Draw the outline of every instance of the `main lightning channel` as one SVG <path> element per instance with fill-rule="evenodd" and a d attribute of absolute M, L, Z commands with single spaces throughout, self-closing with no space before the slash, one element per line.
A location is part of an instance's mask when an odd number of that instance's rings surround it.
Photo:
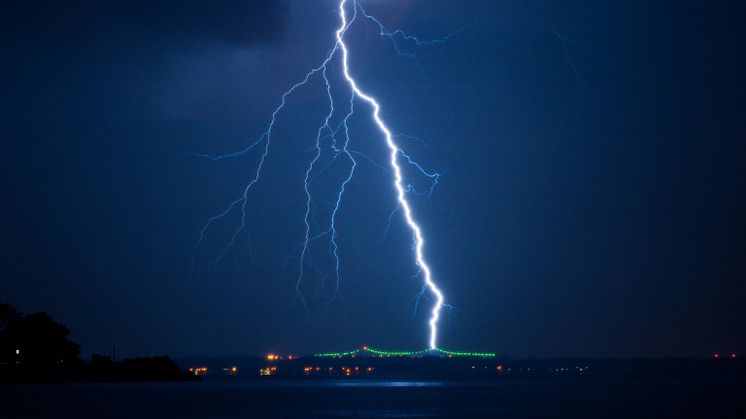
<path fill-rule="evenodd" d="M 348 49 L 343 37 L 347 24 L 347 18 L 345 7 L 347 0 L 340 0 L 339 6 L 340 26 L 336 32 L 337 44 L 342 52 L 342 60 L 344 77 L 357 97 L 370 104 L 373 109 L 372 116 L 379 129 L 383 134 L 390 152 L 390 161 L 395 177 L 394 185 L 397 191 L 397 196 L 399 204 L 404 213 L 405 220 L 414 235 L 415 241 L 415 250 L 417 264 L 423 273 L 426 286 L 434 295 L 436 299 L 429 322 L 430 330 L 429 348 L 433 350 L 437 349 L 437 326 L 444 300 L 443 294 L 433 280 L 431 270 L 424 257 L 424 239 L 421 227 L 415 221 L 410 204 L 407 200 L 402 182 L 402 171 L 398 162 L 398 156 L 402 151 L 394 141 L 392 133 L 380 116 L 381 106 L 375 98 L 361 90 L 354 78 L 350 74 L 348 59 Z"/>

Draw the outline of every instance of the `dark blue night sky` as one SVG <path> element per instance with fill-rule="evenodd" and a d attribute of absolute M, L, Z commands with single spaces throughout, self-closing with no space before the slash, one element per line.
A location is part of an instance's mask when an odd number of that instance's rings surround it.
<path fill-rule="evenodd" d="M 352 71 L 363 87 L 379 99 L 390 128 L 427 141 L 402 140 L 401 145 L 426 168 L 442 174 L 430 199 L 412 195 L 413 208 L 425 234 L 427 257 L 453 311 L 444 312 L 439 342 L 445 349 L 490 351 L 516 356 L 572 356 L 705 355 L 715 351 L 746 352 L 746 218 L 746 78 L 743 12 L 736 2 L 591 1 L 359 0 L 385 24 L 431 40 L 466 26 L 443 45 L 400 44 L 419 61 L 401 57 L 370 21 L 358 20 L 347 35 Z M 327 287 L 311 274 L 303 281 L 311 305 L 309 317 L 296 297 L 297 247 L 304 235 L 304 172 L 313 156 L 314 139 L 325 114 L 325 89 L 318 77 L 291 97 L 278 119 L 265 169 L 247 208 L 247 231 L 217 264 L 212 263 L 240 219 L 235 213 L 209 231 L 192 264 L 193 247 L 205 222 L 235 200 L 256 169 L 260 151 L 217 162 L 190 156 L 189 152 L 220 154 L 242 149 L 262 134 L 283 92 L 324 59 L 338 25 L 335 1 L 80 1 L 67 4 L 41 0 L 5 6 L 0 21 L 2 55 L 3 233 L 0 298 L 26 312 L 45 310 L 70 327 L 85 353 L 108 352 L 114 343 L 122 354 L 223 355 L 342 350 L 367 344 L 389 349 L 418 349 L 427 346 L 427 296 L 415 314 L 415 298 L 421 286 L 411 252 L 411 238 L 398 213 L 384 238 L 388 216 L 396 205 L 390 174 L 363 158 L 345 194 L 338 221 L 344 305 L 337 301 L 325 307 Z M 386 165 L 385 143 L 370 121 L 370 108 L 360 102 L 350 123 L 351 147 Z M 333 166 L 319 180 L 317 194 L 327 197 L 342 173 Z M 320 218 L 330 210 L 328 198 L 315 203 Z M 324 243 L 314 250 L 324 265 Z"/>

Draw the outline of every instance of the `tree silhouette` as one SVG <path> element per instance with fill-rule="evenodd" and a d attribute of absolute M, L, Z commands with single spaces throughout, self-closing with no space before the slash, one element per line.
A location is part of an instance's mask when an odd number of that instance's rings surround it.
<path fill-rule="evenodd" d="M 68 339 L 70 332 L 64 325 L 54 320 L 50 315 L 45 312 L 36 313 L 24 316 L 9 304 L 0 304 L 0 363 L 5 367 L 40 369 L 63 368 L 79 362 L 80 346 Z"/>
<path fill-rule="evenodd" d="M 19 342 L 19 332 L 20 324 L 23 319 L 22 314 L 15 309 L 12 305 L 8 304 L 0 303 L 0 367 L 15 364 L 18 358 L 16 352 Z"/>
<path fill-rule="evenodd" d="M 65 326 L 57 322 L 45 312 L 41 312 L 28 315 L 23 320 L 21 329 L 22 333 L 20 342 L 21 350 L 21 359 L 24 364 L 44 367 L 57 366 L 63 366 L 79 360 L 80 346 L 68 339 L 70 332 Z"/>
<path fill-rule="evenodd" d="M 131 358 L 118 363 L 106 356 L 93 354 L 89 363 L 85 363 L 79 358 L 80 346 L 69 339 L 70 331 L 66 326 L 56 321 L 46 312 L 30 314 L 25 316 L 11 305 L 0 303 L 0 382 L 8 382 L 24 381 L 28 382 L 49 381 L 144 381 L 167 380 L 192 380 L 199 379 L 195 375 L 181 370 L 168 356 Z"/>

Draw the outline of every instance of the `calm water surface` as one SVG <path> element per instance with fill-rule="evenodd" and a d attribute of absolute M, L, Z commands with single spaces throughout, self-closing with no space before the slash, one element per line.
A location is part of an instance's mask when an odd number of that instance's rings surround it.
<path fill-rule="evenodd" d="M 572 418 L 583 417 L 656 417 L 746 418 L 746 380 L 638 380 L 579 377 L 556 379 L 515 379 L 496 381 L 322 380 L 279 380 L 269 381 L 247 380 L 219 380 L 191 383 L 167 383 L 0 385 L 1 418 L 27 417 L 38 418 L 58 417 L 75 418 L 225 418 L 284 417 L 353 418 L 384 417 L 396 418 L 443 417 L 529 417 L 533 418 L 556 417 Z"/>

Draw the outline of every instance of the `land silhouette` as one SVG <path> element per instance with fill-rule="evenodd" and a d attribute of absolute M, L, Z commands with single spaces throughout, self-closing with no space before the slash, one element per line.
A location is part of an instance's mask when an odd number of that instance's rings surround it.
<path fill-rule="evenodd" d="M 80 345 L 70 339 L 70 330 L 47 313 L 41 312 L 25 315 L 9 304 L 0 304 L 0 382 L 119 381 L 177 381 L 224 377 L 266 379 L 268 375 L 277 378 L 411 378 L 444 379 L 479 378 L 494 379 L 592 376 L 599 377 L 746 378 L 746 362 L 734 354 L 717 355 L 709 358 L 643 358 L 609 359 L 567 358 L 542 359 L 534 358 L 518 359 L 492 354 L 476 354 L 420 351 L 415 353 L 379 352 L 366 349 L 336 354 L 322 354 L 283 358 L 279 355 L 227 357 L 186 357 L 174 361 L 169 356 L 137 357 L 118 360 L 106 355 L 93 354 L 89 360 L 81 359 Z"/>
<path fill-rule="evenodd" d="M 88 362 L 80 358 L 80 345 L 69 338 L 70 330 L 47 313 L 41 312 L 25 315 L 10 304 L 0 303 L 0 382 L 77 381 L 160 381 L 193 380 L 197 378 L 193 375 L 183 371 L 167 356 L 143 357 L 129 358 L 119 362 L 107 356 L 94 354 Z"/>

